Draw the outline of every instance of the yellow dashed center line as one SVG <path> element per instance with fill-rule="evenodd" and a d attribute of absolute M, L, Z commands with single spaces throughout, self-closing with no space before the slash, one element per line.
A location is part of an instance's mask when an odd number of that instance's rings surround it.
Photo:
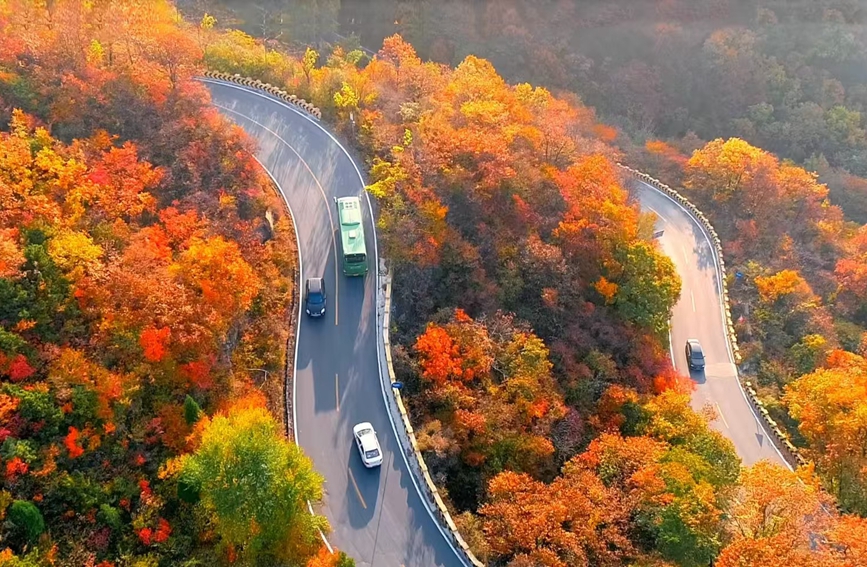
<path fill-rule="evenodd" d="M 358 497 L 364 509 L 368 508 L 367 507 L 353 475 L 351 469 L 348 469 L 350 479 L 352 483 Z"/>

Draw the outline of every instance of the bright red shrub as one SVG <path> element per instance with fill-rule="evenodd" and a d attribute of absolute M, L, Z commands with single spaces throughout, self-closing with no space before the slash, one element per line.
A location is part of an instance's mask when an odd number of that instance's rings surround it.
<path fill-rule="evenodd" d="M 84 453 L 84 449 L 78 444 L 80 434 L 77 428 L 70 426 L 67 434 L 64 438 L 64 444 L 67 449 L 70 458 L 74 459 L 80 456 Z"/>
<path fill-rule="evenodd" d="M 27 359 L 24 355 L 18 354 L 12 359 L 6 372 L 12 382 L 19 382 L 31 376 L 35 373 L 35 369 L 29 364 Z"/>

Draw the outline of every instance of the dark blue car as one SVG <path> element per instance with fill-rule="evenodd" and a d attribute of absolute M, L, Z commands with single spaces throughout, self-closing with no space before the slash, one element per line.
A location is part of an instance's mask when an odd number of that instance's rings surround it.
<path fill-rule="evenodd" d="M 321 317 L 326 312 L 326 293 L 323 278 L 310 278 L 306 280 L 305 289 L 305 309 L 307 314 L 312 317 Z"/>
<path fill-rule="evenodd" d="M 698 340 L 694 339 L 690 339 L 686 341 L 685 352 L 689 368 L 693 370 L 703 370 L 705 366 L 705 361 L 702 348 Z"/>

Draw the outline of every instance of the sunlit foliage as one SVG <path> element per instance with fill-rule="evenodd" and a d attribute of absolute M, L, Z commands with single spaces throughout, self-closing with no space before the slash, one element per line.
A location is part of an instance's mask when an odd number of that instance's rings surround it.
<path fill-rule="evenodd" d="M 322 478 L 313 471 L 312 464 L 298 446 L 283 437 L 277 424 L 264 408 L 242 406 L 214 416 L 199 424 L 201 440 L 193 453 L 182 457 L 177 465 L 180 482 L 198 495 L 200 505 L 211 518 L 222 545 L 234 551 L 240 559 L 251 564 L 282 560 L 297 561 L 311 555 L 319 545 L 319 530 L 328 528 L 324 517 L 308 514 L 306 502 L 318 500 L 322 497 Z"/>

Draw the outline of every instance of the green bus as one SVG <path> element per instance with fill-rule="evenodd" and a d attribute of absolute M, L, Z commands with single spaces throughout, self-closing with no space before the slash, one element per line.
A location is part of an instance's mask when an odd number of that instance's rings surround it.
<path fill-rule="evenodd" d="M 337 206 L 343 256 L 342 268 L 345 275 L 350 276 L 363 276 L 367 274 L 368 270 L 367 256 L 363 226 L 360 199 L 356 197 L 343 197 L 334 199 Z"/>

